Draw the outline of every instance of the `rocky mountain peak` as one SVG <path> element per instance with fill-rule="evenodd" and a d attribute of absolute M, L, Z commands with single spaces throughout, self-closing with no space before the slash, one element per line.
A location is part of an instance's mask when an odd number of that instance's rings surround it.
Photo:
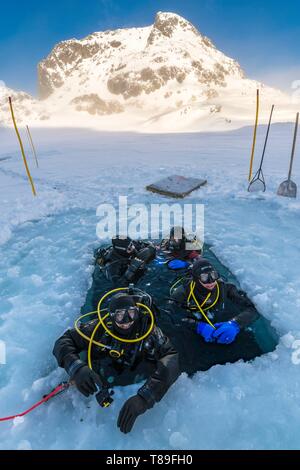
<path fill-rule="evenodd" d="M 20 93 L 14 96 L 17 114 L 25 119 L 30 116 L 39 121 L 48 120 L 57 125 L 90 125 L 107 129 L 141 129 L 141 125 L 148 129 L 185 129 L 198 128 L 198 121 L 218 123 L 222 128 L 232 124 L 232 116 L 250 116 L 252 121 L 252 108 L 255 104 L 256 89 L 262 85 L 246 78 L 239 64 L 219 50 L 187 20 L 177 14 L 168 12 L 158 12 L 152 25 L 145 27 L 127 28 L 95 32 L 82 39 L 71 39 L 58 43 L 50 53 L 38 66 L 40 101 L 34 100 L 27 95 Z M 276 97 L 286 100 L 275 90 L 265 87 L 264 92 L 265 101 L 276 102 Z M 7 107 L 7 96 L 1 98 L 0 89 L 0 108 L 9 113 Z"/>
<path fill-rule="evenodd" d="M 184 33 L 188 31 L 192 32 L 194 35 L 199 36 L 200 34 L 198 30 L 188 21 L 182 17 L 174 13 L 164 12 L 158 12 L 156 15 L 155 21 L 148 39 L 148 46 L 154 43 L 156 39 L 158 39 L 162 37 L 167 38 L 171 38 L 179 34 Z"/>

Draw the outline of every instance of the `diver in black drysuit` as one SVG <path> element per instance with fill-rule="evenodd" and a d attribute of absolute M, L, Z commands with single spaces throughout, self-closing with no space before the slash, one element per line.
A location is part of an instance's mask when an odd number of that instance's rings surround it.
<path fill-rule="evenodd" d="M 188 268 L 191 265 L 198 259 L 202 256 L 202 248 L 196 245 L 198 241 L 196 237 L 190 240 L 187 236 L 183 227 L 176 226 L 171 228 L 169 238 L 163 239 L 160 244 L 160 248 L 161 252 L 168 261 L 169 259 L 168 265 L 169 269 L 173 269 L 176 270 Z M 194 249 L 193 245 L 195 245 Z"/>
<path fill-rule="evenodd" d="M 125 433 L 130 432 L 137 417 L 149 409 L 165 395 L 169 388 L 179 376 L 178 355 L 167 336 L 163 334 L 159 327 L 155 326 L 150 330 L 151 324 L 149 314 L 136 304 L 138 302 L 151 307 L 151 296 L 135 295 L 117 293 L 111 300 L 108 307 L 109 317 L 106 326 L 112 334 L 122 338 L 125 342 L 119 341 L 111 336 L 102 325 L 95 332 L 94 340 L 102 344 L 92 346 L 92 370 L 88 367 L 86 358 L 82 357 L 82 353 L 87 353 L 89 341 L 81 336 L 75 329 L 68 330 L 56 341 L 53 352 L 59 366 L 64 368 L 81 393 L 88 396 L 97 392 L 97 386 L 101 389 L 117 385 L 127 385 L 147 380 L 138 390 L 137 394 L 127 400 L 121 410 L 118 419 L 118 425 L 121 431 Z M 96 319 L 80 325 L 80 331 L 89 339 L 100 320 Z M 151 331 L 145 340 L 129 344 L 126 340 L 144 336 L 147 331 Z"/>
<path fill-rule="evenodd" d="M 93 275 L 93 282 L 91 295 L 93 308 L 94 309 L 103 293 L 103 284 L 106 279 L 113 287 L 126 287 L 130 284 L 136 285 L 145 274 L 147 270 L 147 264 L 154 260 L 156 255 L 156 248 L 152 243 L 148 242 L 132 240 L 128 237 L 118 236 L 112 239 L 112 245 L 104 249 L 102 248 L 95 251 L 95 267 Z"/>
<path fill-rule="evenodd" d="M 158 324 L 162 330 L 172 341 L 179 354 L 181 372 L 192 374 L 199 370 L 205 371 L 214 365 L 235 362 L 242 359 L 247 361 L 261 355 L 262 351 L 255 339 L 253 332 L 248 328 L 258 317 L 258 313 L 254 305 L 244 292 L 240 291 L 232 284 L 227 283 L 221 280 L 211 264 L 203 258 L 196 261 L 191 271 L 184 279 L 182 284 L 173 291 L 158 319 Z M 211 324 L 206 320 L 190 294 L 193 283 L 195 283 L 193 292 L 199 305 Z M 200 282 L 201 277 L 205 283 Z M 205 310 L 211 305 L 211 309 Z M 201 307 L 205 300 L 205 304 Z"/>

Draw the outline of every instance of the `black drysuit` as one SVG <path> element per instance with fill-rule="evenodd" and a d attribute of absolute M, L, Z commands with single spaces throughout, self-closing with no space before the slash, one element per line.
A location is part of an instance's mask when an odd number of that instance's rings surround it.
<path fill-rule="evenodd" d="M 253 332 L 248 328 L 258 317 L 258 313 L 254 305 L 243 291 L 239 290 L 232 284 L 219 281 L 219 299 L 213 308 L 205 312 L 212 324 L 234 320 L 239 324 L 241 330 L 233 344 L 225 345 L 214 343 L 206 343 L 204 339 L 193 330 L 190 325 L 182 321 L 183 318 L 192 317 L 199 321 L 206 322 L 197 309 L 193 310 L 194 302 L 188 302 L 192 278 L 188 279 L 174 291 L 158 318 L 158 324 L 162 330 L 172 341 L 179 354 L 180 362 L 180 371 L 192 374 L 199 370 L 206 370 L 217 364 L 233 363 L 241 359 L 250 360 L 262 354 L 262 350 L 256 341 Z M 200 306 L 209 293 L 202 285 L 196 283 L 195 294 Z M 217 291 L 215 288 L 204 308 L 212 304 L 216 299 Z"/>
<path fill-rule="evenodd" d="M 133 241 L 136 250 L 133 255 L 121 253 L 112 246 L 106 249 L 101 249 L 95 253 L 96 261 L 96 266 L 100 266 L 101 270 L 105 276 L 111 283 L 113 287 L 125 287 L 132 283 L 136 284 L 146 271 L 146 265 L 155 258 L 156 250 L 154 246 L 150 243 L 139 241 Z M 94 279 L 98 274 L 95 269 Z"/>
<path fill-rule="evenodd" d="M 93 370 L 98 373 L 108 384 L 124 386 L 146 380 L 145 384 L 140 388 L 138 393 L 146 400 L 149 408 L 163 397 L 171 385 L 175 382 L 179 375 L 178 354 L 169 340 L 156 326 L 145 341 L 131 344 L 118 342 L 105 332 L 102 326 L 98 328 L 94 340 L 117 350 L 124 349 L 124 353 L 119 359 L 111 357 L 108 350 L 104 350 L 95 344 L 92 348 L 92 360 Z M 84 360 L 82 353 L 87 353 L 88 341 L 80 336 L 74 328 L 65 332 L 63 336 L 56 341 L 53 352 L 59 366 L 63 367 L 68 371 L 72 363 L 80 358 Z M 80 330 L 87 336 L 90 337 L 99 320 L 94 320 L 80 326 Z"/>
<path fill-rule="evenodd" d="M 89 302 L 89 306 L 82 311 L 82 313 L 96 309 L 99 301 L 103 294 L 111 288 L 126 287 L 130 284 L 136 285 L 147 271 L 146 265 L 154 259 L 156 254 L 156 248 L 150 243 L 139 241 L 133 241 L 136 251 L 132 255 L 119 253 L 113 246 L 104 249 L 100 249 L 95 252 L 96 263 L 93 275 L 93 284 L 88 294 Z"/>

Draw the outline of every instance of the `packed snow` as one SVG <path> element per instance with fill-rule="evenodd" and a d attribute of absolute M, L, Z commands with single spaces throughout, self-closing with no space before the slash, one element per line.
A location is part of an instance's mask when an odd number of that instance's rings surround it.
<path fill-rule="evenodd" d="M 118 413 L 125 400 L 137 391 L 138 385 L 116 389 L 115 400 L 111 408 L 101 410 L 94 398 L 86 399 L 73 388 L 24 417 L 0 424 L 0 449 L 286 449 L 299 448 L 300 401 L 299 360 L 296 340 L 300 341 L 300 270 L 299 266 L 300 212 L 299 199 L 292 200 L 276 197 L 276 188 L 287 176 L 293 129 L 293 124 L 272 125 L 264 170 L 268 189 L 265 194 L 248 194 L 247 179 L 252 133 L 251 127 L 227 133 L 166 134 L 150 135 L 127 133 L 110 134 L 77 129 L 46 130 L 32 129 L 40 164 L 38 170 L 26 143 L 26 150 L 38 195 L 33 199 L 13 130 L 0 129 L 0 189 L 1 193 L 0 272 L 0 340 L 7 342 L 6 365 L 1 365 L 0 388 L 0 417 L 18 413 L 29 407 L 67 377 L 57 366 L 51 351 L 55 340 L 77 317 L 90 283 L 93 266 L 93 250 L 100 242 L 96 236 L 96 207 L 104 201 L 117 205 L 119 195 L 127 195 L 129 203 L 167 202 L 166 198 L 146 192 L 145 186 L 161 177 L 176 173 L 206 178 L 209 184 L 187 197 L 186 202 L 205 203 L 205 240 L 224 264 L 232 271 L 259 309 L 278 332 L 280 340 L 276 350 L 251 362 L 218 366 L 189 378 L 184 373 L 159 404 L 138 419 L 130 435 L 121 434 L 116 425 Z M 264 126 L 259 128 L 255 168 L 258 164 L 266 130 Z M 300 186 L 300 154 L 296 152 L 293 180 Z"/>

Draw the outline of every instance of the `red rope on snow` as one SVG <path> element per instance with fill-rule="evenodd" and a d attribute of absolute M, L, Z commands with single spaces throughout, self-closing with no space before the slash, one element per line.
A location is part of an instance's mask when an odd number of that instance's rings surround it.
<path fill-rule="evenodd" d="M 18 417 L 22 417 L 26 415 L 41 405 L 61 392 L 67 389 L 70 385 L 70 383 L 66 382 L 63 383 L 58 385 L 53 391 L 46 395 L 39 401 L 25 411 L 19 414 L 14 415 L 2 418 L 0 418 L 0 422 L 2 422 L 14 419 Z"/>

